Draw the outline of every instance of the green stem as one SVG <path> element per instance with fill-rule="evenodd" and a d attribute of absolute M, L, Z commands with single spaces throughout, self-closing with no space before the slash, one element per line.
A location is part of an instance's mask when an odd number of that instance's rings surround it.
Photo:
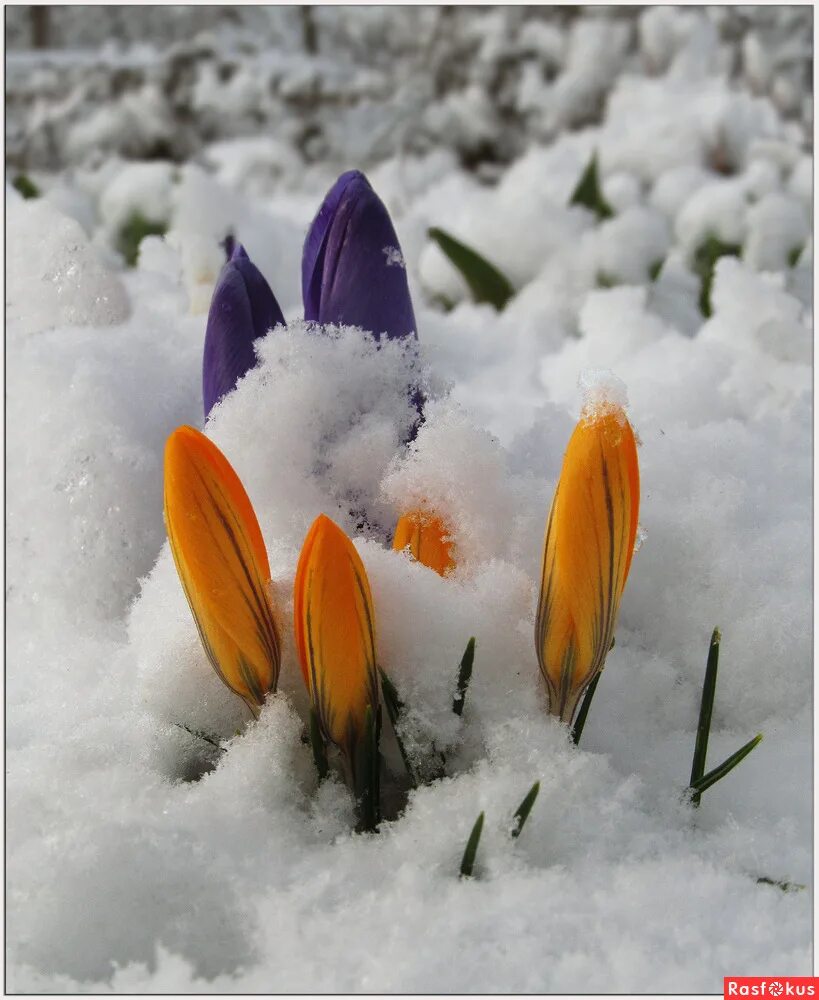
<path fill-rule="evenodd" d="M 536 799 L 540 788 L 540 782 L 536 781 L 519 806 L 514 816 L 514 825 L 511 834 L 512 838 L 517 838 L 520 834 Z"/>
<path fill-rule="evenodd" d="M 460 877 L 472 877 L 477 850 L 481 836 L 484 822 L 484 812 L 481 812 L 472 828 L 463 856 L 460 868 Z"/>
<path fill-rule="evenodd" d="M 691 772 L 690 786 L 696 789 L 704 774 L 716 686 L 721 636 L 719 628 L 714 628 L 711 639 L 702 691 L 700 711 Z M 698 806 L 700 802 L 700 791 L 695 791 L 691 798 L 692 805 Z"/>
<path fill-rule="evenodd" d="M 581 706 L 571 732 L 573 742 L 578 745 L 584 728 L 589 709 L 597 687 L 602 671 L 595 676 L 589 685 L 584 696 Z"/>

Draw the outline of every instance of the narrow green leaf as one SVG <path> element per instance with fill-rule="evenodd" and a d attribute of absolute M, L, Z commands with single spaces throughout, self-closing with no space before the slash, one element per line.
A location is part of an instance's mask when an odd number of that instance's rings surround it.
<path fill-rule="evenodd" d="M 740 244 L 727 244 L 712 234 L 707 236 L 703 242 L 695 251 L 693 261 L 693 269 L 695 274 L 699 276 L 701 283 L 699 305 L 702 315 L 708 319 L 712 314 L 711 292 L 713 284 L 714 270 L 718 259 L 723 256 L 740 256 L 742 248 Z"/>
<path fill-rule="evenodd" d="M 536 799 L 540 788 L 540 783 L 538 780 L 528 792 L 516 811 L 514 817 L 515 822 L 511 834 L 512 838 L 517 838 L 520 834 Z"/>
<path fill-rule="evenodd" d="M 404 706 L 400 699 L 396 688 L 394 684 L 383 668 L 378 667 L 381 679 L 381 687 L 384 700 L 391 722 L 397 720 Z"/>
<path fill-rule="evenodd" d="M 393 683 L 383 668 L 379 668 L 381 679 L 381 686 L 384 702 L 396 742 L 412 786 L 417 788 L 417 780 L 407 754 L 402 740 L 397 729 L 397 723 L 404 706 L 400 699 Z"/>
<path fill-rule="evenodd" d="M 473 668 L 475 648 L 476 641 L 475 637 L 471 637 L 468 642 L 460 663 L 457 684 L 456 694 L 453 701 L 452 710 L 456 715 L 461 716 L 463 712 L 465 697 L 471 678 Z"/>
<path fill-rule="evenodd" d="M 12 186 L 21 194 L 24 199 L 32 199 L 40 196 L 40 190 L 26 174 L 18 174 L 12 182 Z"/>
<path fill-rule="evenodd" d="M 117 248 L 125 260 L 127 265 L 131 267 L 135 266 L 137 261 L 139 246 L 144 237 L 150 235 L 164 235 L 167 230 L 167 224 L 163 222 L 158 222 L 148 219 L 138 211 L 134 211 L 128 217 L 120 228 L 117 239 Z"/>
<path fill-rule="evenodd" d="M 448 313 L 453 311 L 457 304 L 456 302 L 444 295 L 440 294 L 431 295 L 431 301 L 433 305 L 440 308 L 443 312 Z"/>
<path fill-rule="evenodd" d="M 802 253 L 803 248 L 799 246 L 795 246 L 789 251 L 787 259 L 788 259 L 788 265 L 792 268 L 796 266 Z"/>
<path fill-rule="evenodd" d="M 465 280 L 476 302 L 488 302 L 500 312 L 514 294 L 514 289 L 511 283 L 501 271 L 474 250 L 468 247 L 438 227 L 431 227 L 428 231 L 429 237 L 434 240 Z"/>
<path fill-rule="evenodd" d="M 484 822 L 484 812 L 481 812 L 476 821 L 469 836 L 463 856 L 460 868 L 460 877 L 472 877 L 477 850 L 481 836 Z"/>
<path fill-rule="evenodd" d="M 569 205 L 580 205 L 593 211 L 601 219 L 611 218 L 614 213 L 611 207 L 603 196 L 599 183 L 597 154 L 594 152 L 586 168 L 573 192 L 569 201 Z"/>
<path fill-rule="evenodd" d="M 659 277 L 665 262 L 664 259 L 658 259 L 649 266 L 648 275 L 650 282 L 655 282 Z"/>
<path fill-rule="evenodd" d="M 692 782 L 691 786 L 696 794 L 701 793 L 723 778 L 741 762 L 763 739 L 763 734 L 758 734 L 721 764 L 701 777 L 696 783 Z"/>
<path fill-rule="evenodd" d="M 584 728 L 589 709 L 597 687 L 602 671 L 595 676 L 595 677 L 588 686 L 572 729 L 571 734 L 573 742 L 578 745 Z"/>
<path fill-rule="evenodd" d="M 784 892 L 795 892 L 805 890 L 806 886 L 802 884 L 788 881 L 775 880 L 765 876 L 761 876 L 756 879 L 756 883 L 770 885 L 778 888 Z"/>
<path fill-rule="evenodd" d="M 325 778 L 328 772 L 328 764 L 325 744 L 321 732 L 317 713 L 314 708 L 311 708 L 310 717 L 310 740 L 315 764 L 320 782 Z"/>
<path fill-rule="evenodd" d="M 694 787 L 704 775 L 717 677 L 721 638 L 721 634 L 718 628 L 714 628 L 710 643 L 702 691 L 700 711 L 691 771 L 690 786 Z M 695 792 L 691 799 L 693 806 L 699 806 L 700 796 Z"/>
<path fill-rule="evenodd" d="M 200 731 L 192 729 L 186 725 L 178 723 L 174 723 L 172 724 L 184 730 L 194 737 L 199 739 L 211 745 L 222 753 L 227 753 L 226 748 L 221 745 L 216 738 L 210 736 Z"/>

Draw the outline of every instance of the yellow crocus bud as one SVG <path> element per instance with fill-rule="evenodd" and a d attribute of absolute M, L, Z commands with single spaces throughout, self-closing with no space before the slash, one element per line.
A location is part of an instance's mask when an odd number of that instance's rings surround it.
<path fill-rule="evenodd" d="M 550 712 L 568 723 L 573 719 L 580 697 L 602 669 L 613 639 L 619 605 L 630 567 L 636 539 L 639 502 L 639 471 L 634 433 L 621 406 L 604 402 L 584 412 L 569 442 L 546 526 L 541 585 L 534 638 L 540 667 L 547 685 Z"/>
<path fill-rule="evenodd" d="M 353 765 L 355 748 L 363 736 L 367 709 L 377 712 L 379 695 L 375 648 L 375 625 L 372 599 L 365 568 L 351 540 L 331 519 L 322 514 L 313 523 L 305 539 L 299 560 L 294 585 L 294 626 L 296 646 L 303 674 L 323 735 L 341 749 Z"/>
<path fill-rule="evenodd" d="M 164 507 L 167 532 L 177 571 L 207 656 L 221 680 L 245 701 L 256 717 L 267 693 L 276 689 L 280 666 L 280 639 L 274 610 L 268 591 L 270 576 L 268 559 L 259 525 L 248 497 L 236 473 L 216 445 L 193 427 L 181 426 L 171 434 L 166 443 L 164 465 Z"/>
<path fill-rule="evenodd" d="M 456 567 L 450 533 L 440 518 L 419 509 L 402 515 L 396 526 L 392 547 L 396 551 L 407 549 L 414 559 L 443 576 Z"/>

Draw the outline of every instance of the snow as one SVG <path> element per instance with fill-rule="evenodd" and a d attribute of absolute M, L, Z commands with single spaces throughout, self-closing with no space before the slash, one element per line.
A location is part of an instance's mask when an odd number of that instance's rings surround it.
<path fill-rule="evenodd" d="M 33 54 L 11 54 L 12 157 L 23 156 L 44 197 L 27 201 L 7 189 L 7 821 L 9 989 L 26 992 L 720 992 L 723 975 L 810 974 L 812 894 L 757 882 L 760 878 L 811 885 L 812 159 L 803 117 L 804 24 L 795 8 L 656 8 L 615 16 L 595 10 L 530 22 L 525 10 L 412 9 L 315 9 L 318 34 L 338 49 L 303 55 L 294 11 L 245 22 L 289 48 L 254 49 L 240 30 L 190 63 L 190 46 L 55 55 L 35 80 Z M 270 558 L 272 595 L 284 624 L 281 682 L 256 721 L 215 675 L 203 651 L 168 548 L 162 516 L 162 460 L 166 436 L 181 423 L 202 427 L 201 366 L 206 312 L 230 231 L 269 281 L 288 322 L 257 342 L 258 363 L 214 409 L 204 430 L 230 460 L 252 500 Z M 544 527 L 569 435 L 583 412 L 611 405 L 624 408 L 640 440 L 641 532 L 611 649 L 579 747 L 550 715 L 532 641 Z M 398 730 L 423 785 L 409 790 L 388 724 L 383 747 L 392 776 L 380 832 L 356 834 L 353 803 L 338 775 L 320 784 L 303 733 L 308 703 L 292 640 L 292 585 L 301 544 L 313 519 L 323 511 L 353 537 L 373 590 L 378 658 L 406 705 Z M 418 322 L 418 346 L 301 322 L 300 259 L 304 234 L 328 186 L 347 167 L 362 167 L 392 214 L 401 247 L 383 247 L 388 265 L 405 266 Z M 709 637 L 716 624 L 724 636 L 708 762 L 714 765 L 760 731 L 764 742 L 693 809 L 684 800 Z M 387 545 L 398 516 L 420 506 L 436 511 L 452 534 L 458 566 L 446 579 Z M 484 254 L 510 278 L 516 293 L 502 312 L 472 301 L 465 282 L 426 232 L 437 225 Z M 183 64 L 198 123 L 175 135 L 185 155 L 144 158 L 144 145 L 176 128 L 157 78 Z M 741 248 L 715 262 L 709 318 L 703 317 L 693 259 L 709 235 Z M 169 228 L 143 239 L 133 269 L 116 252 L 117 231 L 134 211 Z M 594 151 L 611 219 L 567 201 Z M 459 663 L 471 635 L 478 645 L 462 718 L 451 711 Z M 486 818 L 473 880 L 457 878 L 465 842 L 480 811 Z M 536 780 L 541 791 L 520 838 L 508 836 L 515 809 Z M 123 68 L 143 82 L 109 102 L 93 103 Z M 424 386 L 426 419 L 412 444 L 404 445 L 416 415 L 406 387 Z M 246 61 L 224 85 L 218 70 L 245 38 Z M 436 96 L 417 50 L 428 43 L 442 86 Z M 58 165 L 43 159 L 42 121 L 51 120 Z M 56 94 L 61 73 L 81 87 L 69 102 Z M 480 143 L 509 155 L 469 164 Z M 401 100 L 384 83 L 388 60 L 395 62 Z M 499 100 L 519 109 L 514 127 L 504 125 Z M 189 730 L 223 740 L 222 754 Z M 312 114 L 312 140 L 298 131 Z"/>
<path fill-rule="evenodd" d="M 603 369 L 589 369 L 581 372 L 578 378 L 578 385 L 582 394 L 581 419 L 591 419 L 597 414 L 609 411 L 614 411 L 622 422 L 628 404 L 628 394 L 626 384 L 610 371 Z"/>
<path fill-rule="evenodd" d="M 714 236 L 724 243 L 731 244 L 743 243 L 746 233 L 747 202 L 741 181 L 730 179 L 720 179 L 698 187 L 682 206 L 676 220 L 676 235 L 681 245 L 691 256 L 702 242 L 710 236 Z"/>
<path fill-rule="evenodd" d="M 804 211 L 804 206 L 794 198 L 777 192 L 763 196 L 748 212 L 748 233 L 743 256 L 756 271 L 783 271 L 789 266 L 791 253 L 800 254 L 810 235 L 810 223 Z"/>
<path fill-rule="evenodd" d="M 59 324 L 107 326 L 125 319 L 129 308 L 126 292 L 119 277 L 108 270 L 90 245 L 80 223 L 62 213 L 45 200 L 12 201 L 8 205 L 7 219 L 15 235 L 15 243 L 7 273 L 7 316 L 10 321 L 18 320 L 17 329 L 24 333 L 35 334 Z"/>
<path fill-rule="evenodd" d="M 134 212 L 149 213 L 148 217 L 151 222 L 165 223 L 170 215 L 173 177 L 174 171 L 171 164 L 158 162 L 154 163 L 137 163 L 124 165 L 112 182 L 106 187 L 100 200 L 100 211 L 103 222 L 113 230 L 118 229 Z"/>

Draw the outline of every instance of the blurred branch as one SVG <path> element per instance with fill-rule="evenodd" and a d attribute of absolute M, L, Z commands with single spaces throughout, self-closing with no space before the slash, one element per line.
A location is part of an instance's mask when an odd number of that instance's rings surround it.
<path fill-rule="evenodd" d="M 32 43 L 32 47 L 36 49 L 44 49 L 49 47 L 50 39 L 50 19 L 51 9 L 49 6 L 37 5 L 30 7 L 31 33 Z"/>
<path fill-rule="evenodd" d="M 308 5 L 303 5 L 299 7 L 299 14 L 302 27 L 303 43 L 305 51 L 311 55 L 315 55 L 318 51 L 318 47 L 317 30 L 312 7 Z"/>

